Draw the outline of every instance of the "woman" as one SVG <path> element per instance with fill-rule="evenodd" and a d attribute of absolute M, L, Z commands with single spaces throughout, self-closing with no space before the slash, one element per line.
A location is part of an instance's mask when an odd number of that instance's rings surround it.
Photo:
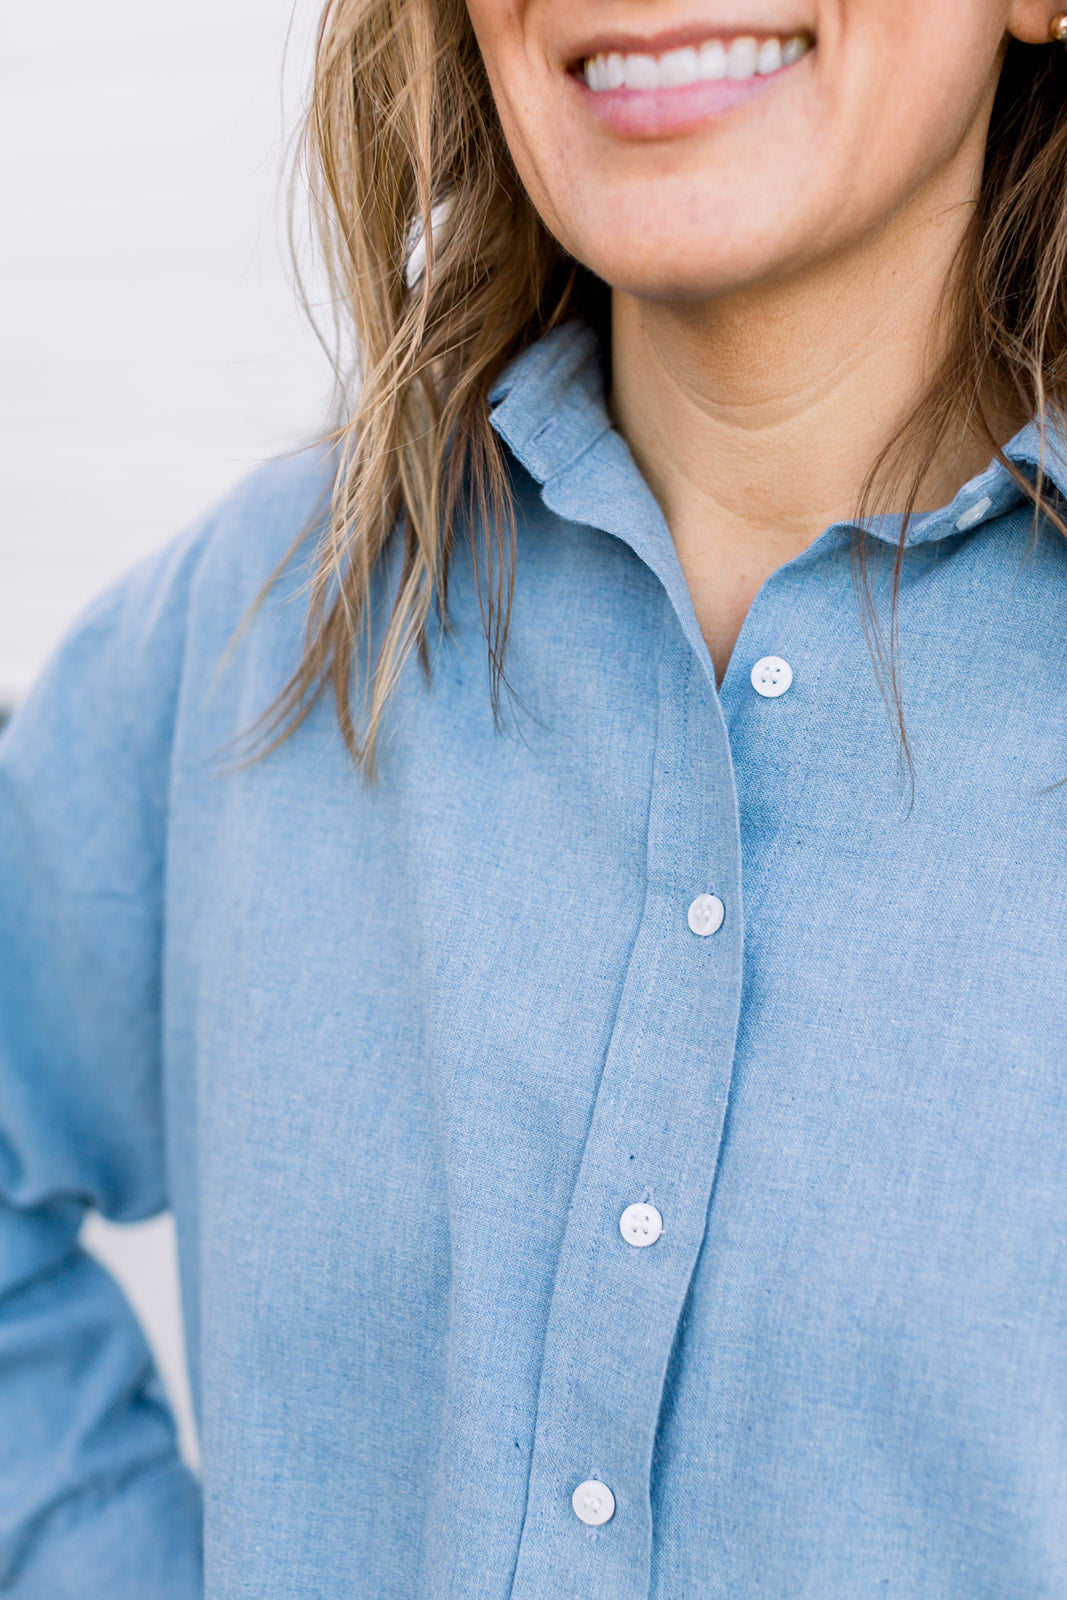
<path fill-rule="evenodd" d="M 309 146 L 331 261 L 363 349 L 364 387 L 336 448 L 273 465 L 87 615 L 5 737 L 2 798 L 3 1581 L 19 1600 L 280 1597 L 469 1600 L 915 1596 L 969 1600 L 1067 1595 L 1067 1046 L 1067 829 L 1065 460 L 1067 17 L 1034 0 L 420 0 L 333 0 L 322 24 Z M 174 1207 L 203 1447 L 205 1575 L 197 1563 L 201 1510 L 128 1309 L 75 1241 L 87 1203 L 122 1221 Z"/>

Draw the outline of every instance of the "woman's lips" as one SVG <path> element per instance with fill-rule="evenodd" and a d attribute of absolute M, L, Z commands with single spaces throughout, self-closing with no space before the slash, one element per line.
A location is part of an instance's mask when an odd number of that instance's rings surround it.
<path fill-rule="evenodd" d="M 639 50 L 603 50 L 584 58 L 572 76 L 587 108 L 597 119 L 620 134 L 644 137 L 674 132 L 730 110 L 761 93 L 787 74 L 815 45 L 810 33 L 785 36 L 739 36 L 728 39 L 716 38 L 654 54 Z"/>

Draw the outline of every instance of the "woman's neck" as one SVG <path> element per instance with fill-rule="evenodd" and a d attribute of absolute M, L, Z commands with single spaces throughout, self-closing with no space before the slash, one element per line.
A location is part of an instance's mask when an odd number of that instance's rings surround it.
<path fill-rule="evenodd" d="M 924 395 L 945 346 L 938 315 L 970 208 L 926 205 L 922 216 L 903 216 L 860 254 L 797 275 L 791 281 L 694 304 L 650 304 L 617 292 L 613 297 L 613 410 L 619 426 L 666 517 L 720 681 L 756 590 L 771 573 L 809 545 L 829 524 L 855 516 L 870 470 Z M 942 504 L 988 460 L 988 451 L 958 429 L 939 452 L 922 486 L 918 510 Z"/>

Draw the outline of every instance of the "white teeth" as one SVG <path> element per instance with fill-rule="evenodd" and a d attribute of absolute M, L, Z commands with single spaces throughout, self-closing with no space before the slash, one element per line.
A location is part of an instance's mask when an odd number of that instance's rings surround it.
<path fill-rule="evenodd" d="M 653 90 L 659 87 L 659 74 L 657 61 L 654 57 L 643 55 L 627 55 L 623 57 L 625 88 L 633 90 Z"/>
<path fill-rule="evenodd" d="M 625 82 L 625 68 L 624 59 L 621 54 L 613 52 L 607 56 L 605 64 L 606 84 L 607 89 L 617 89 L 623 87 Z"/>
<path fill-rule="evenodd" d="M 687 47 L 669 51 L 660 57 L 644 54 L 607 53 L 585 59 L 583 73 L 586 86 L 595 92 L 625 89 L 644 91 L 680 88 L 698 82 L 709 82 L 727 79 L 740 82 L 759 76 L 769 76 L 795 63 L 811 49 L 813 40 L 808 35 L 798 34 L 785 39 L 742 36 L 729 41 L 709 40 L 697 48 Z"/>
<path fill-rule="evenodd" d="M 756 68 L 758 75 L 765 76 L 780 70 L 782 63 L 782 48 L 779 40 L 775 38 L 764 40 L 758 51 Z"/>
<path fill-rule="evenodd" d="M 727 57 L 727 77 L 734 81 L 743 81 L 756 76 L 758 52 L 758 41 L 753 37 L 740 37 L 731 42 Z"/>
<path fill-rule="evenodd" d="M 699 55 L 700 78 L 705 81 L 717 81 L 725 78 L 727 74 L 727 49 L 720 41 L 710 41 L 701 47 Z"/>
<path fill-rule="evenodd" d="M 681 87 L 698 81 L 700 73 L 697 52 L 691 47 L 670 52 L 659 58 L 658 66 L 659 80 L 658 87 L 663 88 Z"/>

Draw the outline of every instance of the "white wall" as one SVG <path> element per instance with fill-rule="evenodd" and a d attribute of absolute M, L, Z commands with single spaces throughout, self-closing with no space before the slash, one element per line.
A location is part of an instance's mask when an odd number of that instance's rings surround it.
<path fill-rule="evenodd" d="M 169 538 L 256 462 L 317 432 L 331 391 L 328 365 L 299 314 L 283 257 L 279 174 L 287 135 L 295 123 L 319 0 L 249 0 L 50 0 L 49 5 L 8 4 L 0 19 L 0 707 L 16 704 L 69 622 L 90 597 L 131 563 Z M 113 1267 L 142 1313 L 181 1418 L 185 1449 L 195 1455 L 185 1387 L 169 1219 L 119 1231 L 92 1220 L 85 1238 Z"/>

